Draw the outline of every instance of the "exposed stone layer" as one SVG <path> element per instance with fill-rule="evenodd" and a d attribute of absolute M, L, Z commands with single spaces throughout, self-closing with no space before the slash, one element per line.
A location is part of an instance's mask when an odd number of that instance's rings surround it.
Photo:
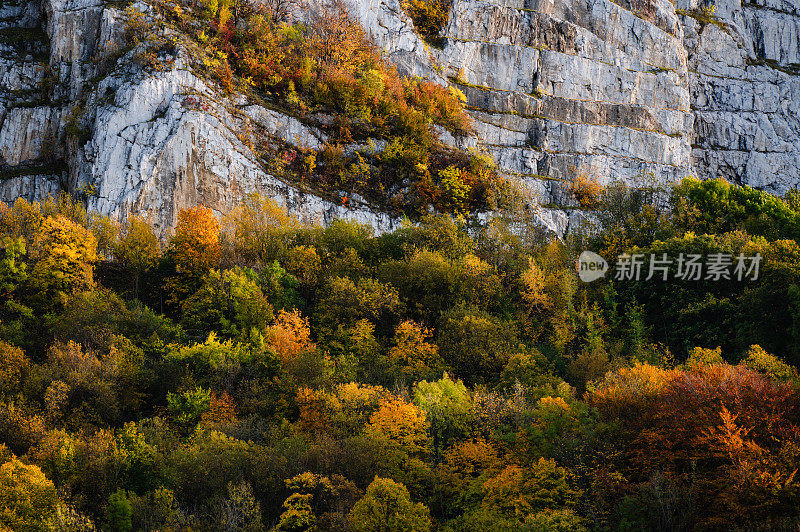
<path fill-rule="evenodd" d="M 132 213 L 149 219 L 162 234 L 175 225 L 179 209 L 201 203 L 226 213 L 247 194 L 260 191 L 306 221 L 328 223 L 337 218 L 355 219 L 381 232 L 392 229 L 398 221 L 350 197 L 345 206 L 305 193 L 267 173 L 250 146 L 253 129 L 310 150 L 320 148 L 325 136 L 292 118 L 250 103 L 223 97 L 194 74 L 180 56 L 163 71 L 144 74 L 132 62 L 130 53 L 118 60 L 114 56 L 122 30 L 121 11 L 99 0 L 46 0 L 3 7 L 0 11 L 0 83 L 0 200 L 9 202 L 21 196 L 33 201 L 64 190 L 84 195 L 89 209 L 121 220 Z M 399 51 L 410 39 L 399 39 Z"/>
<path fill-rule="evenodd" d="M 800 179 L 800 58 L 800 3 L 765 0 L 760 5 L 729 2 L 718 4 L 714 14 L 720 24 L 705 24 L 690 17 L 685 17 L 685 40 L 688 53 L 693 106 L 696 118 L 693 139 L 692 161 L 696 172 L 702 177 L 723 177 L 733 182 L 746 184 L 779 194 L 798 186 Z M 697 8 L 690 4 L 683 7 L 687 12 Z"/>
<path fill-rule="evenodd" d="M 475 137 L 455 139 L 442 132 L 444 142 L 486 150 L 506 174 L 524 179 L 546 207 L 540 213 L 541 222 L 562 235 L 570 223 L 581 218 L 564 186 L 575 173 L 586 173 L 602 181 L 621 180 L 636 183 L 644 174 L 669 183 L 688 175 L 725 178 L 779 193 L 799 184 L 800 153 L 800 0 L 720 0 L 712 11 L 693 0 L 588 0 L 454 0 L 441 51 L 422 42 L 397 0 L 353 0 L 353 14 L 401 72 L 456 86 L 463 92 L 475 126 Z M 119 218 L 135 213 L 150 217 L 164 232 L 174 224 L 179 208 L 201 202 L 224 212 L 247 193 L 259 190 L 307 219 L 356 218 L 380 231 L 390 229 L 396 221 L 358 202 L 343 206 L 300 191 L 267 173 L 248 141 L 254 129 L 305 149 L 319 149 L 326 139 L 321 132 L 292 118 L 248 101 L 223 97 L 189 70 L 181 58 L 164 71 L 142 75 L 128 58 L 112 55 L 121 33 L 120 10 L 100 0 L 17 0 L 0 7 L 0 200 L 37 199 L 61 189 L 85 193 L 90 208 Z M 300 16 L 319 0 L 307 0 Z"/>
<path fill-rule="evenodd" d="M 568 207 L 570 199 L 564 192 L 565 182 L 579 172 L 594 176 L 601 182 L 616 180 L 634 182 L 644 172 L 663 182 L 672 182 L 691 172 L 690 147 L 694 116 L 690 108 L 689 76 L 681 26 L 670 2 L 643 2 L 638 13 L 607 0 L 588 0 L 554 3 L 544 1 L 456 0 L 445 31 L 446 45 L 437 57 L 452 81 L 464 91 L 477 126 L 478 137 L 488 144 L 504 172 L 524 177 L 541 196 L 540 202 Z"/>

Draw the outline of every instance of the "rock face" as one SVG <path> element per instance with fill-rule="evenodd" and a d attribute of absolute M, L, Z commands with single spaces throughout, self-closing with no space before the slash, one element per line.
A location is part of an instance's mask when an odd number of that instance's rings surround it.
<path fill-rule="evenodd" d="M 608 0 L 580 0 L 553 2 L 546 0 L 455 0 L 448 26 L 442 31 L 447 45 L 436 56 L 452 81 L 466 93 L 481 138 L 505 171 L 522 176 L 535 186 L 545 201 L 568 206 L 562 180 L 577 173 L 591 174 L 602 182 L 619 179 L 634 183 L 646 175 L 667 183 L 688 175 L 718 177 L 779 193 L 797 186 L 800 158 L 800 5 L 796 1 L 762 0 L 752 4 L 731 0 L 720 0 L 714 8 L 698 4 L 697 0 L 612 2 Z"/>
<path fill-rule="evenodd" d="M 158 228 L 164 230 L 175 225 L 179 208 L 203 204 L 225 213 L 248 193 L 259 192 L 276 200 L 305 221 L 329 222 L 335 218 L 353 219 L 373 226 L 378 232 L 393 228 L 394 221 L 388 216 L 358 205 L 347 208 L 298 191 L 265 172 L 257 158 L 246 144 L 248 127 L 254 122 L 268 129 L 270 133 L 305 147 L 319 148 L 319 134 L 307 128 L 294 119 L 254 105 L 242 106 L 241 116 L 233 114 L 239 110 L 233 103 L 220 98 L 185 66 L 184 60 L 179 57 L 168 70 L 158 75 L 131 79 L 125 73 L 106 77 L 95 90 L 99 94 L 114 94 L 113 100 L 97 108 L 90 139 L 81 149 L 84 162 L 78 166 L 77 184 L 96 187 L 96 192 L 88 197 L 88 207 L 106 215 L 122 217 L 132 214 L 146 217 Z"/>
<path fill-rule="evenodd" d="M 696 171 L 701 176 L 717 176 L 777 193 L 798 187 L 800 162 L 800 4 L 795 0 L 761 0 L 740 3 L 729 1 L 716 6 L 715 15 L 721 24 L 706 24 L 685 16 L 685 42 L 689 60 L 690 82 L 695 119 L 692 158 Z M 688 11 L 697 8 L 691 3 L 685 6 L 681 0 L 678 5 Z"/>
<path fill-rule="evenodd" d="M 722 178 L 779 193 L 799 184 L 800 152 L 800 3 L 796 0 L 719 0 L 713 10 L 692 0 L 580 0 L 455 0 L 440 50 L 426 46 L 397 0 L 354 0 L 353 15 L 402 72 L 457 87 L 465 94 L 476 136 L 457 142 L 489 151 L 505 174 L 523 179 L 539 196 L 542 223 L 562 235 L 571 219 L 581 218 L 565 188 L 572 175 L 585 174 L 605 183 L 612 180 L 673 182 L 687 175 Z M 253 129 L 312 151 L 324 144 L 324 135 L 299 121 L 245 100 L 223 97 L 190 70 L 184 51 L 162 71 L 142 74 L 131 57 L 114 55 L 121 32 L 121 10 L 101 0 L 11 0 L 0 7 L 0 200 L 35 199 L 63 190 L 85 195 L 89 208 L 121 219 L 133 213 L 147 217 L 164 231 L 174 225 L 179 208 L 201 203 L 226 212 L 245 194 L 256 191 L 269 195 L 303 218 L 325 222 L 337 217 L 354 218 L 381 231 L 392 229 L 397 220 L 352 200 L 345 206 L 302 192 L 266 172 L 249 142 Z"/>
<path fill-rule="evenodd" d="M 147 219 L 163 233 L 175 225 L 180 208 L 201 204 L 226 213 L 247 193 L 259 192 L 272 198 L 305 221 L 327 223 L 337 218 L 352 219 L 373 227 L 378 232 L 391 230 L 398 221 L 351 198 L 345 206 L 301 191 L 267 173 L 248 145 L 250 132 L 255 128 L 295 145 L 319 150 L 322 134 L 289 117 L 246 102 L 235 102 L 221 96 L 192 72 L 181 54 L 162 71 L 143 75 L 128 55 L 109 67 L 105 64 L 114 53 L 122 30 L 121 12 L 112 5 L 95 0 L 48 0 L 27 2 L 20 0 L 20 4 L 0 8 L 0 121 L 0 199 L 8 202 L 20 197 L 35 200 L 65 190 L 84 195 L 89 209 L 121 220 L 132 213 Z"/>
<path fill-rule="evenodd" d="M 39 4 L 23 1 L 0 4 L 0 179 L 0 200 L 11 201 L 18 197 L 36 199 L 57 192 L 66 176 L 66 167 L 63 161 L 63 150 L 60 146 L 60 109 L 52 106 L 46 101 L 47 93 L 43 88 L 51 79 L 48 62 L 49 42 L 42 26 L 43 19 Z"/>
<path fill-rule="evenodd" d="M 574 2 L 471 0 L 456 0 L 448 27 L 443 31 L 448 41 L 439 58 L 451 80 L 465 92 L 481 137 L 504 171 L 525 178 L 534 184 L 545 202 L 568 206 L 563 183 L 578 172 L 593 176 L 601 182 L 620 180 L 631 182 L 645 172 L 662 182 L 674 181 L 691 171 L 690 150 L 693 116 L 691 112 L 686 53 L 682 43 L 683 32 L 671 4 L 665 0 L 649 5 L 650 17 L 644 18 L 609 0 L 583 0 Z"/>

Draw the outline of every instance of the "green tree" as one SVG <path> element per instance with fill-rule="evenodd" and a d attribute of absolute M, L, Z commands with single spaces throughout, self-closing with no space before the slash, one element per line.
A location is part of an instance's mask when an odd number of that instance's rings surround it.
<path fill-rule="evenodd" d="M 176 503 L 174 493 L 170 490 L 166 488 L 159 488 L 140 496 L 133 493 L 127 493 L 132 506 L 133 516 L 133 525 L 135 530 L 159 530 L 168 529 L 176 521 L 177 515 Z"/>
<path fill-rule="evenodd" d="M 23 259 L 26 251 L 25 241 L 22 237 L 14 238 L 3 235 L 0 239 L 0 249 L 2 249 L 2 258 L 0 261 L 0 301 L 10 297 L 13 292 L 27 279 L 27 266 Z"/>
<path fill-rule="evenodd" d="M 458 269 L 451 260 L 438 251 L 421 250 L 415 252 L 405 260 L 387 263 L 382 268 L 382 275 L 393 285 L 398 287 L 400 295 L 415 318 L 430 326 L 436 323 L 442 312 L 452 307 L 456 303 L 458 292 Z"/>
<path fill-rule="evenodd" d="M 198 431 L 169 457 L 170 470 L 174 472 L 176 494 L 179 500 L 187 500 L 213 504 L 229 496 L 228 489 L 228 482 L 253 481 L 253 477 L 258 471 L 260 456 L 255 452 L 257 448 L 254 444 L 234 438 L 214 430 Z M 272 467 L 271 462 L 264 462 L 263 467 Z M 281 482 L 278 477 L 273 482 Z"/>
<path fill-rule="evenodd" d="M 569 366 L 569 373 L 579 391 L 583 391 L 589 382 L 603 376 L 608 366 L 609 357 L 605 347 L 605 342 L 602 335 L 604 324 L 599 309 L 596 304 L 590 309 L 584 309 L 581 314 L 585 324 L 585 342 L 583 348 L 576 358 L 572 360 Z"/>
<path fill-rule="evenodd" d="M 310 503 L 313 499 L 313 494 L 293 493 L 283 502 L 282 506 L 284 510 L 280 517 L 276 530 L 278 531 L 295 532 L 315 530 L 316 518 Z"/>
<path fill-rule="evenodd" d="M 132 506 L 124 491 L 118 490 L 109 497 L 106 509 L 109 529 L 115 532 L 129 532 L 133 529 L 132 522 Z"/>
<path fill-rule="evenodd" d="M 205 390 L 199 386 L 193 389 L 179 394 L 167 393 L 167 399 L 168 409 L 175 418 L 176 421 L 185 427 L 192 427 L 198 423 L 202 414 L 211 406 L 211 394 L 209 390 Z"/>
<path fill-rule="evenodd" d="M 219 512 L 219 529 L 233 532 L 259 532 L 265 530 L 262 522 L 260 504 L 254 496 L 252 488 L 248 482 L 243 481 L 238 483 L 229 482 L 227 487 L 228 497 L 221 501 Z"/>
<path fill-rule="evenodd" d="M 288 311 L 298 307 L 300 302 L 297 290 L 299 283 L 298 279 L 289 273 L 276 260 L 263 267 L 260 273 L 260 285 L 265 296 L 275 309 L 284 310 Z"/>
<path fill-rule="evenodd" d="M 467 433 L 471 414 L 472 402 L 468 391 L 465 386 L 460 380 L 454 381 L 445 373 L 441 379 L 435 382 L 420 381 L 414 388 L 414 402 L 425 414 L 430 423 L 432 437 L 435 456 L 438 461 L 441 450 L 449 445 L 453 439 L 461 437 Z"/>
<path fill-rule="evenodd" d="M 145 437 L 135 422 L 128 422 L 118 432 L 116 440 L 117 450 L 117 458 L 122 480 L 128 488 L 140 493 L 146 492 L 156 488 L 163 477 L 159 468 L 160 455 L 155 446 L 147 442 Z"/>
<path fill-rule="evenodd" d="M 254 332 L 263 333 L 267 324 L 273 320 L 273 309 L 259 286 L 258 274 L 251 269 L 236 267 L 225 271 L 212 270 L 205 275 L 199 289 L 182 304 L 182 324 L 187 332 L 196 338 L 201 338 L 214 331 L 227 338 L 247 338 Z"/>
<path fill-rule="evenodd" d="M 447 365 L 452 368 L 455 374 L 469 381 L 487 383 L 495 381 L 513 353 L 520 349 L 515 329 L 512 325 L 497 318 L 484 311 L 466 307 L 458 307 L 443 315 L 439 335 L 438 343 L 442 357 Z"/>
<path fill-rule="evenodd" d="M 274 262 L 287 248 L 292 234 L 300 228 L 297 219 L 286 214 L 286 211 L 269 198 L 255 193 L 245 197 L 223 220 L 226 251 L 231 254 L 234 263 L 240 265 L 248 265 L 253 267 L 266 266 Z"/>
<path fill-rule="evenodd" d="M 354 505 L 349 514 L 349 519 L 352 529 L 358 532 L 428 532 L 431 528 L 431 522 L 428 508 L 421 503 L 415 503 L 411 500 L 408 490 L 405 486 L 390 479 L 376 477 L 368 487 L 364 496 Z"/>
<path fill-rule="evenodd" d="M 356 282 L 348 278 L 334 277 L 328 282 L 323 291 L 324 296 L 320 299 L 315 317 L 317 322 L 328 331 L 335 331 L 338 325 L 347 327 L 351 326 L 360 319 L 368 319 L 377 324 L 389 324 L 400 306 L 399 296 L 396 289 L 390 284 L 367 278 L 360 279 Z"/>

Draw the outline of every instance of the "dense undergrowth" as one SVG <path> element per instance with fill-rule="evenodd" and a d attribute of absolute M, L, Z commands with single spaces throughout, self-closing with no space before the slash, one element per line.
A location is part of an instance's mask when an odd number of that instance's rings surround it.
<path fill-rule="evenodd" d="M 501 217 L 472 229 L 442 214 L 377 238 L 365 227 L 339 221 L 326 228 L 301 225 L 265 198 L 254 196 L 219 220 L 203 207 L 182 211 L 175 231 L 162 246 L 147 223 L 134 218 L 122 226 L 88 213 L 69 198 L 0 208 L 0 524 L 10 530 L 266 530 L 508 530 L 795 529 L 798 523 L 800 440 L 800 385 L 797 372 L 800 340 L 800 206 L 795 193 L 779 198 L 719 181 L 686 180 L 670 192 L 609 186 L 595 204 L 606 225 L 602 231 L 574 236 L 570 242 L 546 241 Z M 613 260 L 620 252 L 760 252 L 764 259 L 758 281 L 578 281 L 573 258 L 585 247 Z"/>
<path fill-rule="evenodd" d="M 327 140 L 321 150 L 302 149 L 264 136 L 246 140 L 262 158 L 269 171 L 292 182 L 326 194 L 334 194 L 345 203 L 355 193 L 377 206 L 416 218 L 431 210 L 465 215 L 500 208 L 514 196 L 512 184 L 499 176 L 491 159 L 476 152 L 451 148 L 440 142 L 441 131 L 459 138 L 471 132 L 470 120 L 463 108 L 464 95 L 454 88 L 444 88 L 425 80 L 400 76 L 394 66 L 386 62 L 360 26 L 352 21 L 344 1 L 332 0 L 305 14 L 302 22 L 292 15 L 289 4 L 203 0 L 153 3 L 159 15 L 146 15 L 128 10 L 128 42 L 145 44 L 145 51 L 140 54 L 144 65 L 158 64 L 158 52 L 175 39 L 190 50 L 198 72 L 213 79 L 230 93 L 244 93 L 321 131 Z M 165 21 L 175 36 L 165 38 L 161 22 Z"/>

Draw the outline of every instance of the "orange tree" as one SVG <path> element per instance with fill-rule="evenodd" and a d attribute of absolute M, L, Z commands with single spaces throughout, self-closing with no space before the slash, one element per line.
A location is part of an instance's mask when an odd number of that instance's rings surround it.
<path fill-rule="evenodd" d="M 167 280 L 166 288 L 170 296 L 170 302 L 177 306 L 200 287 L 204 275 L 218 264 L 221 254 L 219 222 L 210 209 L 202 206 L 197 206 L 190 209 L 182 209 L 179 214 L 174 234 L 170 240 L 167 252 L 167 256 L 174 266 L 175 274 Z"/>
<path fill-rule="evenodd" d="M 666 482 L 673 490 L 684 491 L 682 497 L 695 499 L 694 526 L 714 529 L 734 524 L 745 528 L 755 523 L 778 523 L 791 516 L 800 499 L 800 485 L 796 476 L 796 466 L 800 453 L 800 391 L 788 383 L 774 381 L 744 366 L 732 366 L 725 363 L 697 364 L 693 369 L 682 371 L 660 369 L 644 364 L 610 373 L 587 398 L 603 417 L 620 420 L 623 453 L 622 470 L 638 492 L 639 499 L 652 497 L 654 485 Z M 656 501 L 639 500 L 646 506 Z"/>

